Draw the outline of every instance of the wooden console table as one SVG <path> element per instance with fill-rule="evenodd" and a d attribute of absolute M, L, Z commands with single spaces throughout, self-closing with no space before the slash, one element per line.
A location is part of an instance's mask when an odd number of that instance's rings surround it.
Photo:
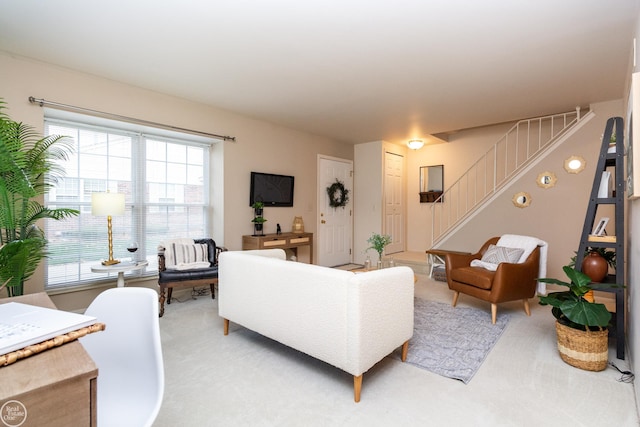
<path fill-rule="evenodd" d="M 269 249 L 277 248 L 286 249 L 294 249 L 297 258 L 298 255 L 297 250 L 298 247 L 309 246 L 309 263 L 313 264 L 313 233 L 300 233 L 288 232 L 290 233 L 274 234 L 266 234 L 261 236 L 247 235 L 243 235 L 242 246 L 242 250 Z"/>
<path fill-rule="evenodd" d="M 1 416 L 19 417 L 22 410 L 26 408 L 26 419 L 23 426 L 97 426 L 96 408 L 98 368 L 79 342 L 75 341 L 45 351 L 0 368 L 0 400 Z M 50 308 L 56 308 L 46 293 L 39 293 L 10 298 L 0 298 L 0 303 L 17 302 Z M 6 425 L 18 425 L 19 418 L 7 421 Z"/>

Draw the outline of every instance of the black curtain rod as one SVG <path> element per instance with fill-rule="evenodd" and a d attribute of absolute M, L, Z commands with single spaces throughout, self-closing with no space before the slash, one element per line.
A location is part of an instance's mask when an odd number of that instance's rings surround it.
<path fill-rule="evenodd" d="M 189 133 L 223 140 L 224 141 L 236 141 L 236 137 L 215 134 L 211 133 L 188 129 L 154 122 L 140 119 L 133 118 L 116 114 L 103 112 L 86 108 L 69 105 L 37 98 L 31 96 L 28 98 L 30 103 L 37 104 L 41 107 L 48 106 L 56 107 L 75 112 L 81 112 L 100 117 L 115 119 L 132 123 L 155 127 L 176 131 Z"/>

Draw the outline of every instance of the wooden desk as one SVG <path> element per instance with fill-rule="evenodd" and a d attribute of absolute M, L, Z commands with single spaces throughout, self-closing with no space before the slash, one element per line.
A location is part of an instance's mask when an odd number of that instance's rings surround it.
<path fill-rule="evenodd" d="M 20 411 L 26 408 L 26 419 L 21 427 L 38 426 L 95 426 L 97 422 L 96 404 L 98 368 L 79 342 L 75 341 L 18 361 L 11 365 L 0 367 L 0 399 L 1 417 L 5 417 L 11 406 Z M 39 293 L 10 298 L 0 298 L 0 304 L 15 301 L 50 308 L 56 308 L 46 293 Z"/>
<path fill-rule="evenodd" d="M 277 248 L 288 249 L 294 249 L 297 258 L 297 247 L 308 246 L 309 248 L 309 263 L 313 265 L 313 233 L 300 233 L 288 232 L 290 233 L 274 234 L 266 234 L 262 236 L 243 235 L 242 250 L 269 249 Z"/>

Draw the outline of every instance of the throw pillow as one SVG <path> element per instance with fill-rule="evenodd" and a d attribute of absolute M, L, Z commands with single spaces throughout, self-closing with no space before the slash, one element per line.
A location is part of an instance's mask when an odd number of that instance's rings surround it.
<path fill-rule="evenodd" d="M 208 262 L 208 248 L 207 244 L 172 244 L 169 250 L 173 252 L 173 258 L 175 265 L 188 264 L 198 262 Z"/>
<path fill-rule="evenodd" d="M 482 257 L 481 261 L 493 264 L 498 264 L 503 262 L 512 263 L 516 263 L 524 252 L 523 249 L 498 246 L 491 244 L 485 253 Z"/>

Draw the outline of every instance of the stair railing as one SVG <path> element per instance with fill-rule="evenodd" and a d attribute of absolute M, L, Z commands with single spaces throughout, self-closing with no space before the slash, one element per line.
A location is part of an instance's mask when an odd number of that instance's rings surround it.
<path fill-rule="evenodd" d="M 580 107 L 576 111 L 523 120 L 519 121 L 445 191 L 431 206 L 432 237 L 431 248 L 439 242 L 458 224 L 478 209 L 493 195 L 508 183 L 510 179 L 580 120 Z"/>

